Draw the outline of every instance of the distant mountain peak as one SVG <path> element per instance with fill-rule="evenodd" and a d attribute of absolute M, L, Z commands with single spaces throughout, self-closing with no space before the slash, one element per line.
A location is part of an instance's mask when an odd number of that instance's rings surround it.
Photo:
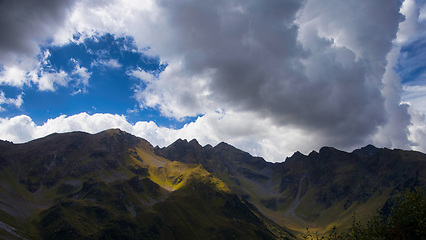
<path fill-rule="evenodd" d="M 215 146 L 214 145 L 214 149 L 219 150 L 235 150 L 243 152 L 243 151 L 225 142 L 221 142 Z"/>
<path fill-rule="evenodd" d="M 177 141 L 176 139 L 174 143 L 171 144 L 173 145 L 175 143 L 187 143 L 189 142 L 185 139 L 178 138 Z"/>
<path fill-rule="evenodd" d="M 297 152 L 294 152 L 292 156 L 286 158 L 286 161 L 290 159 L 300 159 L 306 157 L 306 155 L 305 155 L 299 151 L 295 151 Z"/>
<path fill-rule="evenodd" d="M 193 140 L 189 141 L 189 144 L 195 146 L 200 146 L 201 148 L 201 146 L 197 140 L 195 139 L 191 139 Z"/>
<path fill-rule="evenodd" d="M 123 234 L 152 239 L 173 237 L 177 232 L 166 232 L 173 228 L 180 232 L 183 239 L 190 233 L 203 235 L 192 235 L 191 239 L 208 239 L 214 229 L 225 234 L 219 239 L 224 239 L 229 229 L 233 228 L 230 236 L 239 236 L 243 239 L 259 239 L 258 235 L 245 236 L 246 230 L 258 226 L 257 231 L 267 234 L 265 239 L 294 239 L 263 215 L 284 226 L 288 224 L 298 225 L 303 232 L 309 225 L 318 224 L 319 229 L 329 227 L 340 216 L 351 216 L 355 211 L 371 212 L 382 206 L 393 191 L 425 185 L 426 155 L 420 152 L 382 149 L 369 145 L 349 153 L 330 147 L 324 147 L 307 155 L 298 151 L 281 163 L 273 164 L 224 142 L 219 143 L 214 148 L 210 145 L 201 146 L 197 140 L 178 139 L 167 147 L 152 147 L 146 140 L 118 129 L 110 129 L 94 134 L 77 132 L 54 134 L 23 144 L 16 144 L 0 141 L 0 181 L 0 201 L 7 204 L 0 204 L 0 221 L 16 229 L 25 229 L 27 221 L 18 222 L 10 219 L 22 219 L 21 212 L 27 217 L 34 213 L 33 227 L 40 229 L 40 235 L 34 239 L 63 239 L 59 234 L 89 236 L 96 238 L 111 233 L 102 231 L 114 229 L 125 239 L 133 239 Z M 268 230 L 266 225 L 283 234 L 285 238 L 274 238 Z M 88 221 L 103 232 L 85 231 Z M 37 212 L 34 207 L 39 205 L 47 211 Z M 31 240 L 31 233 L 22 231 L 24 237 Z M 261 221 L 269 221 L 264 227 Z M 51 229 L 63 229 L 59 233 Z M 167 219 L 167 226 L 161 223 Z M 126 226 L 126 231 L 122 231 L 122 226 Z M 293 231 L 298 234 L 299 228 Z"/>
<path fill-rule="evenodd" d="M 111 128 L 113 129 L 108 129 L 102 132 L 104 132 L 114 134 L 128 133 L 126 132 L 125 132 L 118 128 Z"/>
<path fill-rule="evenodd" d="M 369 156 L 374 154 L 380 149 L 370 144 L 366 146 L 359 149 L 354 150 L 353 153 L 357 153 L 363 155 Z"/>

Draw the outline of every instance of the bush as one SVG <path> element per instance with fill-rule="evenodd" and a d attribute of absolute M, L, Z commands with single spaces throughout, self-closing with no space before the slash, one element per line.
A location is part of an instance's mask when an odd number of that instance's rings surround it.
<path fill-rule="evenodd" d="M 426 239 L 426 189 L 415 188 L 413 192 L 408 190 L 401 194 L 401 196 L 390 200 L 390 212 L 381 211 L 379 214 L 369 219 L 366 224 L 361 224 L 355 217 L 352 225 L 348 232 L 344 232 L 338 233 L 335 227 L 328 236 L 319 236 L 317 233 L 313 234 L 307 228 L 307 233 L 302 235 L 302 238 L 306 240 L 344 240 L 348 239 L 355 240 L 388 240 L 386 239 L 399 240 Z"/>

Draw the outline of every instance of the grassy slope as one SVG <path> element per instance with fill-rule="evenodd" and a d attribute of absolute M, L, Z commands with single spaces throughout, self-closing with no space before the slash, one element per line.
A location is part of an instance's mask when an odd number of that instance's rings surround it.
<path fill-rule="evenodd" d="M 274 223 L 269 221 L 243 200 L 233 193 L 225 183 L 208 172 L 199 164 L 187 164 L 168 160 L 153 154 L 151 145 L 145 141 L 115 130 L 93 135 L 75 133 L 60 135 L 56 134 L 41 140 L 22 145 L 6 146 L 1 145 L 0 164 L 3 173 L 0 177 L 0 204 L 0 219 L 7 227 L 0 227 L 0 236 L 17 235 L 32 239 L 104 239 L 112 238 L 142 239 L 192 239 L 196 238 L 211 239 L 291 239 L 292 237 Z M 12 202 L 17 202 L 15 208 L 6 206 Z M 12 234 L 5 231 L 8 227 L 13 228 Z M 22 212 L 15 211 L 18 207 Z"/>
<path fill-rule="evenodd" d="M 284 226 L 297 236 L 308 227 L 320 232 L 327 232 L 334 226 L 345 228 L 351 224 L 353 213 L 363 220 L 379 210 L 395 189 L 399 190 L 416 185 L 425 186 L 425 155 L 417 152 L 383 149 L 371 156 L 360 153 L 346 153 L 330 148 L 325 148 L 308 156 L 297 154 L 282 164 L 270 164 L 223 143 L 215 147 L 201 147 L 194 141 L 189 142 L 181 141 L 171 152 L 170 161 L 157 151 L 147 142 L 117 130 L 112 130 L 93 135 L 81 133 L 57 134 L 26 144 L 16 145 L 0 142 L 0 236 L 52 239 L 60 237 L 74 239 L 86 237 L 97 239 L 107 236 L 153 239 L 180 237 L 220 239 L 241 237 L 250 238 L 292 238 L 278 223 Z M 263 214 L 274 221 L 264 218 Z"/>
<path fill-rule="evenodd" d="M 361 219 L 365 219 L 376 213 L 384 204 L 394 190 L 401 190 L 406 187 L 418 185 L 424 186 L 426 174 L 425 155 L 417 152 L 383 149 L 378 149 L 370 146 L 353 153 L 348 153 L 325 147 L 319 153 L 314 152 L 307 156 L 297 153 L 282 164 L 270 164 L 225 144 L 220 144 L 214 148 L 210 146 L 202 147 L 193 140 L 189 143 L 184 140 L 178 140 L 169 147 L 156 150 L 160 154 L 178 161 L 200 163 L 217 177 L 224 181 L 229 187 L 253 204 L 266 216 L 282 226 L 286 226 L 290 231 L 299 236 L 309 227 L 320 232 L 327 232 L 334 226 L 341 228 L 348 228 L 352 223 L 352 218 L 354 214 Z"/>

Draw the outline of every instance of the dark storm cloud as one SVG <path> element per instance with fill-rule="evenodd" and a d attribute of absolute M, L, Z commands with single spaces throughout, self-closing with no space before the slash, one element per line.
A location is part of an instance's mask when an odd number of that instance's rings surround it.
<path fill-rule="evenodd" d="M 32 55 L 38 52 L 38 45 L 43 43 L 50 38 L 52 38 L 55 31 L 64 21 L 68 17 L 69 9 L 75 1 L 71 0 L 2 0 L 0 3 L 0 63 L 4 63 L 15 57 L 19 57 L 23 55 Z"/>
<path fill-rule="evenodd" d="M 402 18 L 398 12 L 402 1 L 311 1 L 307 2 L 287 0 L 251 1 L 164 1 L 160 3 L 169 26 L 176 54 L 183 56 L 183 71 L 189 76 L 212 70 L 211 79 L 209 83 L 210 97 L 230 109 L 254 111 L 267 118 L 272 118 L 277 125 L 296 126 L 306 130 L 319 132 L 335 146 L 344 147 L 358 144 L 374 133 L 386 121 L 385 100 L 381 93 L 383 75 L 385 71 L 386 57 L 392 46 L 392 41 L 396 36 L 398 25 Z"/>

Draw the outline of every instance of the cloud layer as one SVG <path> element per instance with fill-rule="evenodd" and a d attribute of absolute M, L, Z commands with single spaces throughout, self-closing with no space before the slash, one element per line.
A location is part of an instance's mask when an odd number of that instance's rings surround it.
<path fill-rule="evenodd" d="M 384 97 L 381 92 L 383 77 L 387 63 L 386 57 L 396 36 L 401 16 L 399 12 L 401 1 L 324 1 L 320 2 L 308 1 L 304 4 L 299 1 L 223 1 L 215 2 L 181 1 L 177 2 L 161 1 L 158 7 L 163 18 L 160 28 L 171 36 L 161 40 L 159 50 L 171 45 L 176 46 L 167 52 L 159 51 L 169 62 L 169 68 L 155 81 L 149 82 L 148 88 L 141 93 L 141 100 L 152 107 L 159 107 L 166 115 L 178 118 L 207 112 L 217 109 L 252 112 L 260 119 L 269 119 L 274 126 L 292 126 L 312 133 L 319 132 L 328 140 L 327 144 L 339 147 L 348 147 L 361 144 L 371 137 L 387 119 Z"/>
<path fill-rule="evenodd" d="M 29 116 L 22 115 L 11 118 L 0 118 L 0 139 L 21 143 L 45 136 L 55 132 L 60 133 L 74 131 L 83 131 L 91 133 L 95 133 L 112 128 L 119 128 L 149 141 L 152 145 L 167 146 L 179 138 L 188 139 L 196 139 L 203 145 L 209 144 L 214 145 L 225 141 L 252 154 L 263 157 L 269 161 L 282 161 L 293 153 L 295 148 L 307 153 L 317 147 L 315 139 L 320 137 L 314 133 L 308 133 L 299 129 L 274 126 L 269 120 L 256 118 L 252 113 L 232 112 L 214 112 L 205 115 L 179 129 L 161 127 L 153 122 L 140 121 L 133 124 L 129 123 L 124 116 L 113 114 L 92 114 L 82 113 L 70 116 L 62 115 L 54 119 L 50 119 L 41 125 L 37 125 Z"/>
<path fill-rule="evenodd" d="M 4 0 L 0 2 L 0 32 L 2 33 L 0 37 L 0 65 L 16 59 L 20 60 L 24 57 L 32 57 L 39 52 L 39 45 L 45 43 L 45 41 L 52 37 L 69 15 L 72 9 L 74 1 L 70 0 L 59 0 L 55 1 L 47 0 L 38 0 L 34 1 L 20 0 Z"/>
<path fill-rule="evenodd" d="M 164 0 L 139 2 L 135 0 L 77 1 L 39 1 L 4 1 L 0 3 L 2 13 L 0 18 L 3 34 L 0 38 L 0 62 L 3 66 L 0 76 L 0 83 L 19 88 L 34 82 L 40 90 L 55 91 L 56 86 L 66 87 L 72 78 L 83 87 L 89 84 L 90 73 L 76 62 L 75 71 L 70 75 L 60 71 L 48 71 L 41 62 L 39 46 L 45 44 L 65 45 L 71 41 L 83 42 L 85 38 L 110 33 L 117 36 L 132 36 L 139 49 L 149 49 L 146 53 L 160 58 L 167 66 L 160 74 L 136 70 L 128 71 L 129 75 L 139 79 L 142 84 L 136 84 L 134 97 L 142 109 L 151 108 L 158 109 L 163 116 L 179 120 L 199 116 L 197 120 L 180 129 L 159 127 L 153 122 L 128 123 L 124 116 L 107 114 L 60 116 L 39 126 L 35 125 L 30 116 L 21 115 L 14 118 L 2 118 L 0 125 L 3 140 L 25 141 L 56 131 L 80 130 L 94 132 L 113 127 L 119 127 L 163 146 L 170 143 L 176 138 L 196 138 L 204 144 L 227 141 L 254 154 L 265 156 L 273 161 L 278 161 L 297 150 L 306 152 L 327 145 L 345 149 L 353 149 L 369 143 L 390 147 L 426 149 L 421 143 L 425 132 L 423 111 L 426 107 L 413 96 L 425 96 L 422 86 L 401 86 L 401 76 L 411 76 L 410 67 L 425 67 L 414 58 L 402 57 L 401 53 L 419 49 L 425 39 L 422 6 L 413 0 L 379 0 L 332 0 L 316 1 L 280 0 L 182 1 Z M 101 59 L 93 64 L 117 68 L 122 67 L 117 61 Z M 3 96 L 3 104 L 11 104 L 13 99 L 8 100 Z M 23 14 L 23 10 L 29 7 L 32 14 Z M 397 65 L 409 72 L 396 71 Z M 403 104 L 400 97 L 405 90 L 405 95 Z M 22 21 L 8 22 L 15 17 Z M 414 36 L 417 42 L 410 41 Z"/>

